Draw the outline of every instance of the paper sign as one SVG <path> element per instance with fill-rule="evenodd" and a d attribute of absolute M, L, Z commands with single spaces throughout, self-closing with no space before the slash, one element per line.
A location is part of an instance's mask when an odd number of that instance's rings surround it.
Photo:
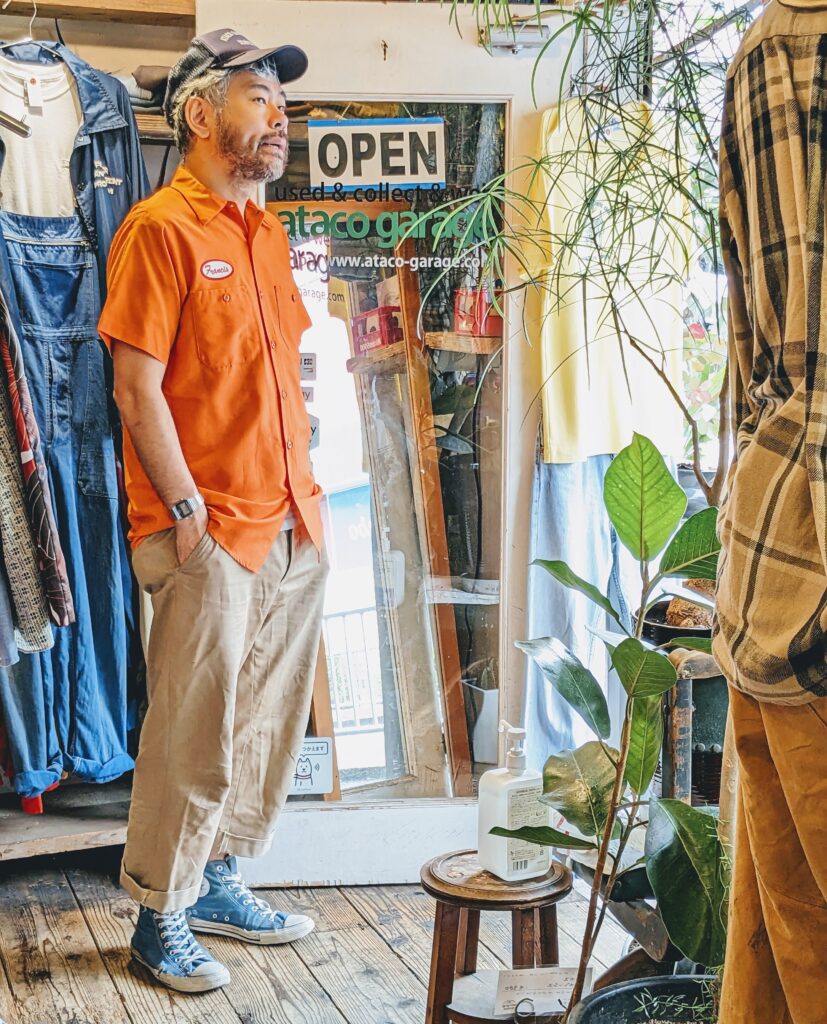
<path fill-rule="evenodd" d="M 316 381 L 316 353 L 300 353 L 301 380 Z"/>
<path fill-rule="evenodd" d="M 320 429 L 319 424 L 320 422 L 318 417 L 311 415 L 309 416 L 311 431 L 310 446 L 310 450 L 316 449 L 320 443 Z"/>
<path fill-rule="evenodd" d="M 494 1014 L 514 1013 L 518 1004 L 525 999 L 531 999 L 535 1014 L 560 1012 L 566 1008 L 572 993 L 576 979 L 578 969 L 574 967 L 555 967 L 509 970 L 499 971 Z M 591 990 L 593 969 L 587 967 L 584 990 L 585 995 Z M 528 1004 L 523 1004 L 523 1009 L 528 1009 Z"/>
<path fill-rule="evenodd" d="M 314 401 L 314 387 L 302 387 L 302 393 L 303 399 L 306 403 Z"/>
<path fill-rule="evenodd" d="M 309 737 L 305 739 L 295 767 L 292 785 L 289 791 L 290 795 L 325 794 L 333 791 L 333 742 L 332 738 L 316 737 Z"/>

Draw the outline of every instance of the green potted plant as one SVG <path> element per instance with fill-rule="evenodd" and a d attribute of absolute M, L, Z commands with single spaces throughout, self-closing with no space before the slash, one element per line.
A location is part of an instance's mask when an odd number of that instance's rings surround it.
<path fill-rule="evenodd" d="M 712 969 L 721 965 L 724 956 L 727 882 L 726 859 L 714 814 L 676 800 L 646 798 L 660 757 L 663 740 L 662 697 L 677 683 L 676 671 L 668 656 L 671 648 L 694 643 L 684 637 L 654 648 L 642 641 L 645 614 L 668 579 L 715 579 L 719 549 L 714 508 L 703 509 L 681 524 L 687 500 L 652 441 L 636 433 L 630 445 L 617 455 L 605 477 L 604 498 L 605 509 L 620 539 L 640 564 L 641 593 L 634 628 L 628 632 L 608 598 L 560 561 L 536 563 L 565 586 L 585 594 L 614 621 L 620 637 L 606 641 L 612 664 L 626 693 L 618 748 L 608 745 L 613 730 L 606 698 L 593 674 L 554 637 L 535 639 L 517 644 L 536 662 L 550 683 L 590 727 L 596 738 L 575 749 L 551 756 L 544 765 L 544 799 L 576 832 L 573 836 L 554 828 L 495 829 L 496 834 L 575 852 L 589 851 L 596 859 L 578 973 L 569 1013 L 582 996 L 586 969 L 616 885 L 624 883 L 620 865 L 634 830 L 647 825 L 643 864 L 668 936 L 686 958 Z M 629 1020 L 627 1016 L 605 1016 L 612 995 L 601 995 L 605 1023 Z M 668 982 L 662 983 L 659 998 L 671 998 Z M 700 650 L 708 648 L 708 639 L 693 641 Z M 625 1005 L 628 993 L 618 992 L 618 1000 Z"/>

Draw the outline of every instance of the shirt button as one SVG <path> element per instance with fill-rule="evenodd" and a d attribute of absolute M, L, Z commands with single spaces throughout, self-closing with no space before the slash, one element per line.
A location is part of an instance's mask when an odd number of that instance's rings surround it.
<path fill-rule="evenodd" d="M 282 388 L 281 394 L 282 398 L 286 399 L 287 397 L 287 391 L 283 389 Z"/>
<path fill-rule="evenodd" d="M 230 302 L 230 295 L 226 293 L 222 295 L 222 299 L 225 303 Z"/>
<path fill-rule="evenodd" d="M 288 441 L 286 445 L 287 449 L 292 449 L 293 445 L 293 443 L 292 441 Z"/>

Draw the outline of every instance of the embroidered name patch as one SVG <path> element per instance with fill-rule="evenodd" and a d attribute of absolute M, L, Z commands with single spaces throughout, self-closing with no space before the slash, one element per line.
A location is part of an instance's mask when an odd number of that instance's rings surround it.
<path fill-rule="evenodd" d="M 234 271 L 232 265 L 223 260 L 209 260 L 204 263 L 201 268 L 201 272 L 204 277 L 211 280 L 217 280 L 226 278 L 232 275 Z"/>

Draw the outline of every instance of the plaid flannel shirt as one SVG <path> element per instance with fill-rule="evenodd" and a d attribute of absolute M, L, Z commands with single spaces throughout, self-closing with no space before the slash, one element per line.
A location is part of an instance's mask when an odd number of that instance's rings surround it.
<path fill-rule="evenodd" d="M 719 531 L 723 547 L 719 572 L 714 653 L 732 685 L 760 700 L 797 705 L 827 694 L 827 285 L 825 193 L 827 189 L 827 1 L 772 0 L 746 34 L 728 74 L 721 149 L 721 213 L 723 252 L 729 284 L 729 353 L 736 435 L 736 457 L 719 517 Z"/>

